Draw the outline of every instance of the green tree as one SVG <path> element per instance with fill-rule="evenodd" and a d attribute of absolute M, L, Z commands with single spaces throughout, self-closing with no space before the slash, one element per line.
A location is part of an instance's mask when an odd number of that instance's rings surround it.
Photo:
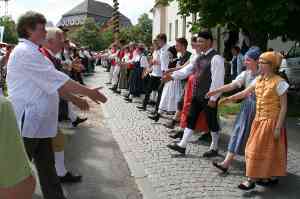
<path fill-rule="evenodd" d="M 263 0 L 265 1 L 257 0 L 160 0 L 163 2 L 169 2 L 176 1 L 178 2 L 181 15 L 188 16 L 194 13 L 198 13 L 198 20 L 194 25 L 201 27 L 212 28 L 217 26 L 221 26 L 236 30 L 240 28 L 249 32 L 251 43 L 265 48 L 268 39 L 272 39 L 281 36 L 283 39 L 300 40 L 300 29 L 295 27 L 300 16 L 300 1 L 296 0 Z"/>
<path fill-rule="evenodd" d="M 3 42 L 9 43 L 12 44 L 17 44 L 18 40 L 18 36 L 16 30 L 16 25 L 14 21 L 9 17 L 7 17 L 3 16 L 5 17 L 0 17 L 0 26 L 4 26 L 4 31 Z"/>
<path fill-rule="evenodd" d="M 147 46 L 151 45 L 152 41 L 152 21 L 149 17 L 148 14 L 144 14 L 139 17 L 138 22 L 137 24 L 128 28 L 123 28 L 120 33 L 120 39 L 122 39 L 128 42 L 132 41 L 136 42 L 140 42 L 146 44 Z"/>
<path fill-rule="evenodd" d="M 99 32 L 99 28 L 93 18 L 87 18 L 82 26 L 69 34 L 70 37 L 74 42 L 79 44 L 80 46 L 92 48 L 90 49 L 94 50 L 102 50 L 104 47 L 103 39 L 100 33 Z"/>

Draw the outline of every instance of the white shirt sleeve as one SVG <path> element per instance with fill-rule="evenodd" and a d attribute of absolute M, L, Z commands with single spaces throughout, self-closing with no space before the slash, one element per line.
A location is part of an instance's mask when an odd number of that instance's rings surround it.
<path fill-rule="evenodd" d="M 282 80 L 282 82 L 281 80 L 277 86 L 276 90 L 278 95 L 280 96 L 284 94 L 288 89 L 289 88 L 289 84 L 284 80 Z"/>
<path fill-rule="evenodd" d="M 170 61 L 169 58 L 168 51 L 164 49 L 161 49 L 160 54 L 160 59 L 161 69 L 162 71 L 166 71 L 168 70 L 168 66 Z"/>
<path fill-rule="evenodd" d="M 181 69 L 174 72 L 173 72 L 171 76 L 173 79 L 180 80 L 186 79 L 189 75 L 193 73 L 194 64 L 195 63 L 191 62 L 189 64 Z"/>
<path fill-rule="evenodd" d="M 142 56 L 141 58 L 140 65 L 142 68 L 146 68 L 149 67 L 149 64 L 146 56 Z"/>
<path fill-rule="evenodd" d="M 47 59 L 41 54 L 36 54 L 38 55 L 28 53 L 28 54 L 24 55 L 22 60 L 23 62 L 23 67 L 20 67 L 20 70 L 22 70 L 22 73 L 28 77 L 40 88 L 44 91 L 49 94 L 53 94 L 54 93 L 69 80 L 69 77 L 63 73 L 55 69 L 54 65 Z"/>
<path fill-rule="evenodd" d="M 232 83 L 233 83 L 239 87 L 240 89 L 245 83 L 246 75 L 246 71 L 243 71 L 242 73 L 237 76 L 235 80 L 232 81 Z"/>
<path fill-rule="evenodd" d="M 225 73 L 224 60 L 220 55 L 216 55 L 212 58 L 211 63 L 211 76 L 212 74 L 211 80 L 212 78 L 211 86 L 209 91 L 215 90 L 215 89 L 219 88 L 224 85 L 224 79 Z M 211 99 L 209 100 L 213 101 L 217 101 L 221 94 L 218 94 L 209 98 Z"/>

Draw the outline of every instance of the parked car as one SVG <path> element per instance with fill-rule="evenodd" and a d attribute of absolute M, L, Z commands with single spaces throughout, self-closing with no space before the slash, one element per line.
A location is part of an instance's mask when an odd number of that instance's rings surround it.
<path fill-rule="evenodd" d="M 290 84 L 290 88 L 293 90 L 299 90 L 300 92 L 300 47 L 299 43 L 295 43 L 295 45 L 291 48 L 287 54 L 286 59 L 285 61 L 284 59 L 280 69 L 281 72 L 285 72 L 285 73 L 287 76 Z"/>

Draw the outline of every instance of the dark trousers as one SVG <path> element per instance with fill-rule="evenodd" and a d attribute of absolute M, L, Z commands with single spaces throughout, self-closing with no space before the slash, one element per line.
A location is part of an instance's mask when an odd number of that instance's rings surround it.
<path fill-rule="evenodd" d="M 195 130 L 196 125 L 199 114 L 203 111 L 205 112 L 206 118 L 207 123 L 210 131 L 213 132 L 218 132 L 220 129 L 217 113 L 218 113 L 218 109 L 217 106 L 214 108 L 209 107 L 207 104 L 208 104 L 208 100 L 203 99 L 199 99 L 193 96 L 187 119 L 187 128 L 194 130 Z"/>
<path fill-rule="evenodd" d="M 164 82 L 162 82 L 159 87 L 158 90 L 158 96 L 155 107 L 155 112 L 158 113 L 159 106 L 161 99 L 162 94 L 164 86 Z"/>
<path fill-rule="evenodd" d="M 54 153 L 52 147 L 52 138 L 41 138 L 43 139 L 35 138 L 23 138 L 24 143 L 26 151 L 31 162 L 33 160 L 35 165 L 37 169 L 41 187 L 43 195 L 45 199 L 65 199 L 61 185 L 58 177 L 56 172 L 55 165 Z"/>
<path fill-rule="evenodd" d="M 149 76 L 149 80 L 148 81 L 146 86 L 145 84 L 145 97 L 143 101 L 143 106 L 146 107 L 149 102 L 150 96 L 152 92 L 153 91 L 157 91 L 161 83 L 161 77 Z"/>

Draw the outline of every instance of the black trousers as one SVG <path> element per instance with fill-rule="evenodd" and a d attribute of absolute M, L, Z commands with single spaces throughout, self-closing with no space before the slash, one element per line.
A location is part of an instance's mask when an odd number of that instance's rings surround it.
<path fill-rule="evenodd" d="M 62 187 L 56 172 L 55 165 L 54 153 L 52 147 L 52 138 L 23 138 L 24 143 L 26 151 L 31 162 L 33 160 L 35 165 L 37 169 L 41 187 L 43 195 L 45 199 L 66 199 L 63 193 Z"/>
<path fill-rule="evenodd" d="M 202 99 L 198 99 L 197 97 L 193 97 L 192 100 L 187 119 L 187 128 L 194 130 L 195 130 L 196 125 L 199 114 L 203 111 L 205 112 L 207 123 L 210 131 L 213 132 L 218 132 L 220 129 L 220 127 L 218 119 L 218 114 L 217 116 L 218 111 L 218 107 L 212 108 L 207 105 L 208 104 L 208 100 Z"/>
<path fill-rule="evenodd" d="M 158 92 L 158 96 L 155 107 L 155 112 L 158 113 L 159 106 L 161 99 L 162 94 L 165 83 L 163 82 L 161 82 L 160 86 L 159 84 Z"/>
<path fill-rule="evenodd" d="M 146 85 L 145 86 L 145 97 L 143 101 L 143 106 L 146 107 L 149 102 L 151 93 L 153 92 L 151 91 L 156 91 L 158 90 L 161 83 L 161 77 L 149 76 L 148 75 L 149 80 L 148 80 Z"/>

